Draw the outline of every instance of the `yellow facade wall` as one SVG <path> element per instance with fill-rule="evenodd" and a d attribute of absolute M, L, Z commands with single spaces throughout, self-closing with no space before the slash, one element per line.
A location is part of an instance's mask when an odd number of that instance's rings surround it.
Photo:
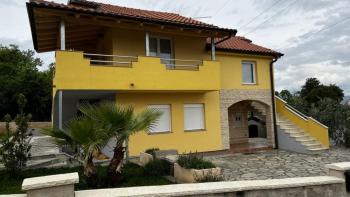
<path fill-rule="evenodd" d="M 179 151 L 179 153 L 199 151 L 198 152 L 221 150 L 222 146 L 221 140 L 219 102 L 219 94 L 217 90 L 205 93 L 127 93 L 117 93 L 116 99 L 117 103 L 125 105 L 129 104 L 135 107 L 135 111 L 140 111 L 146 108 L 148 104 L 170 104 L 171 106 L 172 131 L 170 133 L 152 134 L 148 134 L 143 131 L 131 136 L 129 143 L 129 147 L 130 155 L 135 156 L 149 148 L 157 148 L 165 150 L 168 149 L 175 149 Z M 203 103 L 205 107 L 205 130 L 201 131 L 184 131 L 184 105 L 189 103 Z"/>
<path fill-rule="evenodd" d="M 56 51 L 56 63 L 55 76 L 53 82 L 56 89 L 89 90 L 129 90 L 133 91 L 142 90 L 184 90 L 201 91 L 220 90 L 220 63 L 216 61 L 204 61 L 202 66 L 199 66 L 199 70 L 167 70 L 165 65 L 161 63 L 160 59 L 155 57 L 138 57 L 137 62 L 133 62 L 131 67 L 120 67 L 95 65 L 90 65 L 89 59 L 85 59 L 82 52 L 62 51 Z"/>
<path fill-rule="evenodd" d="M 251 90 L 262 89 L 266 90 L 267 89 L 271 89 L 270 76 L 270 63 L 272 59 L 268 57 L 247 55 L 243 55 L 232 53 L 220 53 L 220 51 L 217 55 L 217 61 L 220 61 L 221 65 L 221 89 L 238 89 Z M 242 61 L 252 61 L 256 63 L 256 81 L 257 83 L 253 85 L 249 84 L 250 85 L 243 84 L 242 75 Z"/>
<path fill-rule="evenodd" d="M 206 38 L 202 37 L 188 36 L 172 34 L 168 34 L 156 33 L 149 32 L 149 36 L 155 36 L 168 38 L 172 40 L 172 46 L 174 54 L 173 58 L 177 59 L 198 60 L 210 60 L 210 57 L 207 52 L 205 48 L 206 44 Z M 119 55 L 146 56 L 145 47 L 145 32 L 143 31 L 120 29 L 112 29 L 113 45 L 113 53 Z"/>
<path fill-rule="evenodd" d="M 284 117 L 286 118 L 302 129 L 311 136 L 318 140 L 324 147 L 329 148 L 329 139 L 328 128 L 310 117 L 306 118 L 303 118 L 298 115 L 291 110 L 286 107 L 286 103 L 280 98 L 276 96 L 276 111 Z"/>

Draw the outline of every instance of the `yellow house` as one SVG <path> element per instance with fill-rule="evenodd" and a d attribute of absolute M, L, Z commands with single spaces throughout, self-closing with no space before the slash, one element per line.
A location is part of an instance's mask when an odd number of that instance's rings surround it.
<path fill-rule="evenodd" d="M 147 108 L 153 108 L 164 112 L 153 131 L 139 132 L 131 137 L 129 146 L 131 155 L 137 155 L 148 148 L 175 149 L 181 152 L 194 152 L 229 151 L 234 152 L 258 150 L 277 147 L 303 152 L 319 151 L 329 147 L 327 128 L 310 118 L 302 117 L 284 102 L 274 96 L 273 64 L 282 54 L 255 44 L 249 39 L 236 36 L 236 30 L 218 27 L 176 14 L 128 8 L 82 0 L 70 0 L 67 5 L 39 0 L 31 0 L 27 5 L 35 51 L 40 52 L 56 51 L 55 75 L 53 82 L 53 108 L 52 119 L 54 127 L 64 129 L 68 121 L 79 113 L 77 109 L 81 102 L 95 103 L 104 100 L 110 100 L 120 104 L 131 105 L 138 111 Z"/>

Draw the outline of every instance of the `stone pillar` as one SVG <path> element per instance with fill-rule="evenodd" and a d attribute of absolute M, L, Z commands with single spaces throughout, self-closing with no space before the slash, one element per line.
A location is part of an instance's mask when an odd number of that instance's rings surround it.
<path fill-rule="evenodd" d="M 55 175 L 38 177 L 24 179 L 22 186 L 22 190 L 27 192 L 27 197 L 48 197 L 46 196 L 55 197 L 74 197 L 74 184 L 79 182 L 79 178 L 78 173 L 74 172 L 76 173 L 71 173 Z"/>
<path fill-rule="evenodd" d="M 328 164 L 324 167 L 327 169 L 328 169 L 328 175 L 331 176 L 337 177 L 342 179 L 345 180 L 345 185 L 350 184 L 350 183 L 347 182 L 345 178 L 345 172 L 350 170 L 350 162 L 339 162 L 341 163 L 336 163 Z M 346 192 L 346 196 L 349 197 L 350 197 L 350 192 Z"/>
<path fill-rule="evenodd" d="M 339 162 L 341 163 L 336 163 L 328 164 L 325 166 L 328 171 L 328 175 L 330 176 L 334 176 L 340 178 L 345 179 L 345 174 L 344 176 L 345 171 L 346 171 L 350 170 L 350 162 Z"/>

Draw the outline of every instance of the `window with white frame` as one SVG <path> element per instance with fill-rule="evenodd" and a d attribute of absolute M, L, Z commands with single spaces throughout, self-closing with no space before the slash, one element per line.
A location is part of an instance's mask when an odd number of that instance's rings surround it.
<path fill-rule="evenodd" d="M 184 107 L 184 130 L 188 130 L 186 131 L 193 130 L 201 130 L 205 129 L 204 110 L 204 104 L 185 104 Z"/>
<path fill-rule="evenodd" d="M 243 84 L 256 84 L 256 66 L 254 62 L 251 62 L 245 61 L 243 62 L 242 63 L 242 72 L 243 80 Z"/>
<path fill-rule="evenodd" d="M 155 125 L 150 131 L 151 133 L 164 132 L 170 132 L 171 130 L 171 105 L 148 105 L 148 108 L 162 112 L 162 114 L 160 118 L 157 121 Z"/>
<path fill-rule="evenodd" d="M 172 46 L 172 42 L 170 38 L 149 36 L 148 46 L 149 44 L 148 48 L 149 52 L 148 51 L 149 56 L 154 56 L 159 57 L 162 59 L 161 61 L 169 67 L 173 66 L 173 60 L 171 60 L 173 57 Z"/>

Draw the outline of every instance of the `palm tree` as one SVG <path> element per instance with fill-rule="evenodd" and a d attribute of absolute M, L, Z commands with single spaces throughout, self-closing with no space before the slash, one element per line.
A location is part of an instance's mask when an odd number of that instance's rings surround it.
<path fill-rule="evenodd" d="M 93 120 L 98 124 L 100 128 L 104 128 L 109 133 L 113 133 L 113 136 L 116 140 L 116 144 L 114 148 L 114 153 L 107 170 L 108 175 L 107 182 L 108 185 L 112 185 L 119 181 L 120 179 L 121 170 L 125 154 L 125 150 L 127 154 L 128 140 L 131 135 L 135 133 L 143 130 L 147 131 L 154 127 L 155 124 L 161 115 L 161 112 L 153 110 L 148 109 L 141 112 L 136 115 L 132 106 L 121 106 L 111 102 L 104 102 L 97 105 L 82 105 L 79 110 L 87 117 Z"/>
<path fill-rule="evenodd" d="M 55 138 L 55 142 L 58 144 L 69 144 L 74 146 L 78 145 L 82 148 L 83 152 L 84 164 L 84 173 L 87 178 L 87 182 L 89 186 L 93 187 L 97 187 L 97 173 L 93 161 L 94 156 L 100 153 L 101 148 L 103 148 L 111 137 L 111 133 L 109 133 L 101 127 L 93 120 L 87 117 L 76 117 L 71 120 L 68 124 L 68 128 L 69 132 L 67 133 L 63 131 L 56 129 L 46 129 L 42 132 Z"/>

